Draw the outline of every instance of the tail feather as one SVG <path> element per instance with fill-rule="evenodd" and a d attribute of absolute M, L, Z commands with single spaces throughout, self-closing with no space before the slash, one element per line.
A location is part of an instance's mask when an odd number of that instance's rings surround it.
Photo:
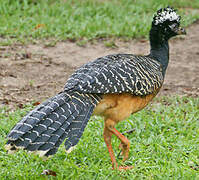
<path fill-rule="evenodd" d="M 64 115 L 59 116 L 55 115 L 55 113 L 57 114 L 61 112 L 54 112 L 58 109 L 54 109 L 56 110 L 53 112 L 44 119 L 40 121 L 40 123 L 31 126 L 35 126 L 30 129 L 31 130 L 27 129 L 26 133 L 25 131 L 23 131 L 24 134 L 20 133 L 20 134 L 21 136 L 16 140 L 14 144 L 17 146 L 22 147 L 31 151 L 33 151 L 37 149 L 41 144 L 42 143 L 48 141 L 49 137 L 50 139 L 50 134 L 52 134 L 58 129 L 59 129 L 63 122 L 66 122 L 68 125 L 69 126 L 72 121 L 72 119 L 67 119 L 68 117 Z M 24 129 L 23 126 L 25 126 L 27 125 L 20 122 L 18 122 L 14 129 L 17 129 L 17 131 L 21 132 L 21 129 L 25 130 Z M 13 142 L 13 139 L 12 134 L 15 138 L 16 136 L 15 131 L 11 131 L 11 132 L 8 136 L 9 140 L 8 143 Z M 60 108 L 65 109 L 63 108 L 67 109 L 68 106 L 65 105 L 67 104 L 63 104 Z M 71 108 L 70 112 L 71 112 L 76 109 L 71 106 Z M 68 116 L 72 115 L 68 112 L 66 111 L 65 111 Z M 78 113 L 74 111 L 73 113 L 76 114 Z M 19 127 L 17 126 L 22 126 L 22 128 L 21 127 L 17 128 Z"/>
<path fill-rule="evenodd" d="M 70 150 L 69 149 L 77 144 L 80 138 L 81 137 L 86 126 L 88 121 L 89 118 L 90 120 L 90 117 L 93 111 L 94 107 L 90 107 L 90 108 L 89 110 L 87 106 L 87 110 L 86 107 L 83 112 L 83 113 L 80 114 L 78 120 L 73 123 L 69 126 L 69 132 L 68 137 L 69 137 L 67 141 L 65 141 L 65 146 L 66 150 Z M 84 113 L 87 112 L 86 114 Z"/>
<path fill-rule="evenodd" d="M 16 125 L 11 131 L 7 137 L 10 139 L 15 140 L 16 140 L 22 136 L 27 132 L 33 128 L 33 127 L 37 127 L 36 125 L 41 122 L 42 119 L 46 119 L 44 118 L 48 115 L 52 116 L 54 115 L 50 114 L 63 104 L 67 102 L 67 100 L 71 97 L 67 95 L 69 94 L 63 93 L 62 94 L 58 94 L 58 95 L 52 98 L 51 98 L 38 106 L 33 110 L 31 111 L 18 123 Z M 38 129 L 41 128 L 42 130 L 42 127 L 38 127 Z"/>
<path fill-rule="evenodd" d="M 69 149 L 75 146 L 79 141 L 83 133 L 84 128 L 85 128 L 88 121 L 93 111 L 94 107 L 92 105 L 89 110 L 87 106 L 85 107 L 84 107 L 78 115 L 78 118 L 74 119 L 73 121 L 67 130 L 63 133 L 55 144 L 52 149 L 49 150 L 46 154 L 46 156 L 48 156 L 56 153 L 61 143 L 67 138 L 66 142 L 65 140 L 65 145 L 66 151 L 70 151 Z M 89 112 L 87 113 L 85 115 L 85 112 Z"/>
<path fill-rule="evenodd" d="M 65 145 L 67 150 L 71 147 L 77 144 L 92 113 L 94 108 L 100 99 L 100 95 L 83 94 L 76 92 L 63 92 L 48 100 L 37 107 L 32 111 L 25 116 L 11 131 L 8 135 L 8 141 L 6 147 L 6 149 L 10 151 L 21 148 L 30 151 L 38 151 L 42 153 L 39 155 L 51 155 L 55 153 L 62 142 L 66 139 Z"/>
<path fill-rule="evenodd" d="M 27 147 L 28 150 L 31 149 L 31 151 L 36 151 L 34 150 L 42 151 L 46 151 L 51 149 L 55 147 L 55 145 L 62 135 L 62 134 L 66 132 L 68 127 L 69 127 L 71 123 L 78 114 L 79 111 L 74 111 L 74 113 L 69 116 L 66 120 L 62 122 L 61 126 L 60 126 L 52 131 L 53 127 L 51 126 L 50 128 L 52 129 L 49 129 L 41 134 L 41 136 L 37 138 L 34 142 Z M 51 130 L 51 132 L 47 132 L 50 130 Z M 44 135 L 44 139 L 43 137 Z"/>
<path fill-rule="evenodd" d="M 52 155 L 56 153 L 59 147 L 64 140 L 68 137 L 69 133 L 67 132 L 70 130 L 67 130 L 68 124 L 66 123 L 64 123 L 61 129 L 63 131 L 60 133 L 60 137 L 57 141 L 53 147 L 52 145 L 52 147 L 46 154 L 46 156 Z M 68 141 L 67 139 L 66 141 Z M 42 148 L 41 146 L 40 148 Z"/>
<path fill-rule="evenodd" d="M 95 106 L 90 104 L 92 103 L 94 99 L 92 96 L 88 97 L 87 96 L 85 100 L 85 95 L 83 96 L 80 94 L 78 92 L 72 100 L 73 103 L 76 104 L 76 108 L 81 111 L 78 112 L 78 117 L 77 119 L 75 115 L 72 122 L 66 131 L 60 137 L 55 144 L 46 154 L 46 156 L 52 155 L 52 154 L 56 153 L 61 143 L 66 139 L 67 139 L 65 142 L 65 146 L 66 150 L 70 150 L 69 149 L 77 144 L 79 140 L 83 133 L 84 128 L 85 128 L 88 121 L 89 120 Z M 78 108 L 78 104 L 84 104 L 84 106 L 79 106 Z M 96 102 L 100 101 L 98 100 L 100 99 L 95 99 Z"/>

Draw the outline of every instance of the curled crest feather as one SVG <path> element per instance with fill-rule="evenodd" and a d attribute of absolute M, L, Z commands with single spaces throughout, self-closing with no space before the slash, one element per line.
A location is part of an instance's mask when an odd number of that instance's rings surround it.
<path fill-rule="evenodd" d="M 156 15 L 154 16 L 153 20 L 153 24 L 156 25 L 160 25 L 164 23 L 164 22 L 171 21 L 169 22 L 175 21 L 179 23 L 180 23 L 180 21 L 181 17 L 175 12 L 178 11 L 173 8 L 168 6 L 167 8 L 162 9 L 162 8 L 158 10 Z"/>

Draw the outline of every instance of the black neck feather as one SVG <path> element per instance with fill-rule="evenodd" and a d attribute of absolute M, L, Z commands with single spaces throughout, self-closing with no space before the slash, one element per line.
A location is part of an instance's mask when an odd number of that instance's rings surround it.
<path fill-rule="evenodd" d="M 150 56 L 162 64 L 163 72 L 163 76 L 164 76 L 168 65 L 169 59 L 169 46 L 168 41 L 164 36 L 162 32 L 156 27 L 152 27 L 150 31 L 150 42 L 151 48 L 150 53 L 149 57 Z"/>

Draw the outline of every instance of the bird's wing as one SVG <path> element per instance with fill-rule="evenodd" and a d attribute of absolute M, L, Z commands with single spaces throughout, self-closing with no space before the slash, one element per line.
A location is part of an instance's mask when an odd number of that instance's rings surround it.
<path fill-rule="evenodd" d="M 127 54 L 118 54 L 114 55 L 110 55 L 100 58 L 96 59 L 96 60 L 86 64 L 78 69 L 75 73 L 71 75 L 66 84 L 64 90 L 76 90 L 80 92 L 89 93 L 98 93 L 102 94 L 111 93 L 130 93 L 134 95 L 146 95 L 154 92 L 154 91 L 162 86 L 163 80 L 162 69 L 160 63 L 146 56 L 138 56 Z"/>

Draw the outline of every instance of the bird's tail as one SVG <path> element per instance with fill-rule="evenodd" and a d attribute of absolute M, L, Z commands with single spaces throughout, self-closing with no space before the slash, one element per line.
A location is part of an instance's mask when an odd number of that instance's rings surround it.
<path fill-rule="evenodd" d="M 5 147 L 9 152 L 14 151 L 18 149 L 25 149 L 29 151 L 37 152 L 41 156 L 48 156 L 56 153 L 61 143 L 66 139 L 65 144 L 66 150 L 68 150 L 77 144 L 92 113 L 95 107 L 100 100 L 100 96 L 95 94 L 84 94 L 76 92 L 61 92 L 54 97 L 49 99 L 35 108 L 35 109 L 30 112 L 19 122 L 15 126 L 7 136 L 8 141 Z"/>

